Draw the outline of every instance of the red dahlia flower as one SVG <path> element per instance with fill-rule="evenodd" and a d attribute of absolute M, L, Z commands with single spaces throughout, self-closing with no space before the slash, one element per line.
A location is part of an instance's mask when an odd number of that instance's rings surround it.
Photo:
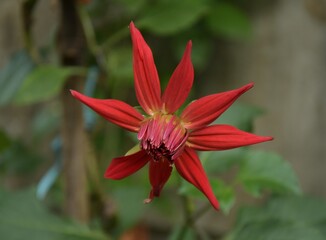
<path fill-rule="evenodd" d="M 158 197 L 163 187 L 169 178 L 174 165 L 181 176 L 205 194 L 215 209 L 219 208 L 218 202 L 211 188 L 210 184 L 195 150 L 209 151 L 214 150 L 224 150 L 258 143 L 271 140 L 273 138 L 260 136 L 245 132 L 228 125 L 208 125 L 221 115 L 237 98 L 252 87 L 253 83 L 248 84 L 240 88 L 226 92 L 209 95 L 190 103 L 179 116 L 174 113 L 183 104 L 189 93 L 193 83 L 194 73 L 191 57 L 192 42 L 188 41 L 183 57 L 174 72 L 162 96 L 159 79 L 151 50 L 144 40 L 140 32 L 131 21 L 130 28 L 133 46 L 133 65 L 136 95 L 139 103 L 147 115 L 144 116 L 131 106 L 121 101 L 112 99 L 103 100 L 91 98 L 72 90 L 72 95 L 109 121 L 132 132 L 137 132 L 140 143 L 139 150 L 135 153 L 113 159 L 105 173 L 105 177 L 111 179 L 122 179 L 134 173 L 148 163 L 149 167 L 149 177 L 152 188 L 146 203 L 151 202 L 154 197 Z"/>

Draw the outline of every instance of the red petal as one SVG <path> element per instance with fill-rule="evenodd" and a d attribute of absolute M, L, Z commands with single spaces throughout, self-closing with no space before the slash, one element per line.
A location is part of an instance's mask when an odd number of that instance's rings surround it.
<path fill-rule="evenodd" d="M 139 103 L 146 112 L 151 115 L 156 111 L 160 110 L 161 106 L 161 92 L 159 79 L 158 75 L 151 50 L 143 38 L 140 32 L 135 26 L 132 21 L 130 24 L 130 30 L 132 39 L 133 47 L 133 65 L 135 84 L 135 89 L 137 98 Z"/>
<path fill-rule="evenodd" d="M 240 88 L 233 90 L 221 93 L 209 95 L 199 99 L 189 104 L 183 112 L 181 116 L 183 120 L 185 127 L 189 129 L 197 129 L 206 126 L 212 122 L 218 117 L 229 107 L 230 107 L 233 102 L 246 91 L 253 87 L 253 82 Z"/>
<path fill-rule="evenodd" d="M 150 202 L 154 197 L 159 197 L 160 193 L 170 176 L 172 171 L 172 167 L 168 160 L 164 159 L 163 161 L 163 159 L 159 161 L 150 160 L 149 171 L 149 175 L 150 181 L 152 188 L 149 197 L 149 199 L 145 200 L 146 203 Z"/>
<path fill-rule="evenodd" d="M 112 99 L 107 99 L 105 100 L 88 97 L 76 91 L 71 90 L 71 94 L 80 101 L 89 107 L 109 121 L 130 131 L 136 132 L 139 130 L 140 124 L 144 117 L 131 106 L 121 101 Z"/>
<path fill-rule="evenodd" d="M 144 166 L 150 159 L 150 158 L 145 151 L 142 150 L 133 154 L 121 157 L 115 158 L 112 160 L 110 164 L 105 173 L 104 177 L 116 180 L 124 178 L 134 173 Z"/>
<path fill-rule="evenodd" d="M 205 127 L 201 129 L 191 132 L 189 137 L 187 141 L 189 146 L 197 150 L 207 151 L 212 150 L 224 150 L 239 147 L 245 146 L 272 140 L 274 138 L 270 137 L 258 136 L 254 134 L 242 131 L 232 126 L 228 125 L 213 125 L 211 126 Z"/>
<path fill-rule="evenodd" d="M 175 70 L 172 76 L 162 97 L 162 102 L 164 107 L 168 113 L 174 113 L 183 103 L 186 99 L 191 89 L 193 83 L 194 75 L 194 71 L 193 66 L 191 60 L 191 51 L 192 43 L 193 42 L 189 41 L 186 47 L 183 57 L 181 61 Z"/>
<path fill-rule="evenodd" d="M 185 147 L 185 151 L 175 162 L 175 166 L 180 175 L 186 180 L 191 183 L 206 195 L 209 200 L 215 209 L 219 210 L 219 204 L 213 192 L 208 179 L 203 168 L 201 163 L 195 151 L 189 147 Z"/>

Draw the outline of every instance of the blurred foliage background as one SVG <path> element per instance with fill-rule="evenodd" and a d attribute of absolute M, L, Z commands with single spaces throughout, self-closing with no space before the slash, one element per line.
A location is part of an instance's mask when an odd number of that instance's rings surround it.
<path fill-rule="evenodd" d="M 325 60 L 321 53 L 325 48 L 324 22 L 326 14 L 325 2 L 321 0 L 291 1 L 254 0 L 249 2 L 242 0 L 53 0 L 3 0 L 0 4 L 0 54 L 0 213 L 0 239 L 18 240 L 28 237 L 32 239 L 169 239 L 277 240 L 321 240 L 326 238 L 326 194 L 324 170 L 326 166 L 324 142 L 325 132 Z M 195 82 L 190 99 L 236 87 L 253 80 L 257 86 L 220 117 L 217 122 L 231 124 L 245 131 L 253 131 L 258 134 L 275 136 L 274 143 L 219 152 L 201 152 L 200 156 L 221 206 L 221 212 L 215 212 L 204 196 L 192 186 L 173 174 L 160 198 L 147 205 L 142 204 L 150 189 L 147 168 L 121 181 L 106 181 L 102 176 L 111 159 L 125 154 L 136 142 L 135 136 L 107 122 L 72 98 L 68 89 L 75 89 L 97 98 L 116 98 L 137 107 L 133 88 L 132 49 L 128 25 L 133 20 L 152 49 L 163 87 L 180 59 L 186 43 L 190 38 L 193 42 L 192 58 L 195 70 Z"/>

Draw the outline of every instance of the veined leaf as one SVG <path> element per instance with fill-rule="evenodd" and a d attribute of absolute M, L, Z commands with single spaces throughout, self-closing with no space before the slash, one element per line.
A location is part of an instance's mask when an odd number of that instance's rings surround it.
<path fill-rule="evenodd" d="M 235 193 L 233 188 L 229 186 L 226 185 L 222 180 L 218 179 L 214 179 L 210 181 L 212 189 L 220 204 L 221 210 L 226 214 L 228 214 L 235 202 Z M 180 189 L 179 190 L 180 194 L 184 194 L 184 195 L 199 199 L 205 199 L 208 201 L 205 196 L 204 194 L 191 184 L 185 181 L 183 181 Z"/>
<path fill-rule="evenodd" d="M 262 189 L 267 189 L 273 192 L 278 193 L 289 193 L 300 194 L 301 190 L 299 185 L 298 180 L 290 164 L 277 154 L 268 152 L 258 151 L 248 151 L 245 156 L 240 166 L 238 177 L 238 179 L 244 186 L 247 191 L 255 196 L 259 196 Z"/>
<path fill-rule="evenodd" d="M 285 197 L 280 197 L 272 199 L 263 206 L 259 207 L 249 207 L 242 209 L 234 229 L 226 239 L 231 240 L 245 240 L 249 239 L 262 240 L 272 240 L 276 239 L 293 240 L 320 240 L 325 239 L 326 215 L 326 202 L 320 199 L 304 196 L 289 196 Z"/>
<path fill-rule="evenodd" d="M 222 173 L 227 171 L 232 167 L 237 164 L 240 164 L 243 160 L 248 149 L 241 147 L 243 148 L 239 148 L 221 151 L 210 151 L 200 152 L 200 158 L 207 173 L 217 174 L 218 173 Z"/>

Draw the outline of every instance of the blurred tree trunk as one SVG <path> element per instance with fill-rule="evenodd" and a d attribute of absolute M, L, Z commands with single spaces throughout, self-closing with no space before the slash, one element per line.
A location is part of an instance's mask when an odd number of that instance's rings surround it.
<path fill-rule="evenodd" d="M 326 157 L 325 141 L 326 137 L 326 100 L 325 96 L 326 88 L 326 33 L 325 22 L 320 11 L 326 12 L 325 5 L 318 5 L 326 0 L 258 0 L 248 3 L 248 8 L 251 12 L 251 18 L 253 26 L 253 37 L 248 41 L 218 43 L 216 52 L 209 75 L 210 80 L 204 88 L 205 94 L 212 93 L 212 89 L 219 91 L 228 90 L 239 87 L 249 82 L 255 82 L 255 87 L 238 100 L 262 107 L 265 111 L 264 115 L 258 118 L 255 127 L 255 134 L 274 136 L 274 141 L 257 145 L 256 148 L 279 152 L 294 167 L 304 192 L 326 198 L 326 189 L 323 185 L 325 181 Z M 215 224 L 216 215 L 205 216 L 200 223 L 207 228 L 218 229 L 222 232 L 229 229 L 235 217 L 234 214 L 239 205 L 252 201 L 240 190 L 237 195 L 241 198 L 229 217 L 224 218 L 219 214 L 218 225 Z"/>
<path fill-rule="evenodd" d="M 326 84 L 326 30 L 325 26 L 326 0 L 280 0 L 278 1 L 263 1 L 265 5 L 256 5 L 250 4 L 252 9 L 253 37 L 250 41 L 223 45 L 216 56 L 217 62 L 212 66 L 219 66 L 218 70 L 212 68 L 212 74 L 215 82 L 223 81 L 225 89 L 238 87 L 251 81 L 255 82 L 255 87 L 241 98 L 241 101 L 246 101 L 265 109 L 266 113 L 256 123 L 256 133 L 263 135 L 271 135 L 275 137 L 274 141 L 256 146 L 260 148 L 264 148 L 276 151 L 282 155 L 290 162 L 299 176 L 299 180 L 305 192 L 326 197 L 326 188 L 321 188 L 321 183 L 326 181 L 325 175 L 326 163 L 326 150 L 325 146 L 326 132 L 326 102 L 325 98 Z M 216 80 L 216 76 L 220 76 L 221 80 Z M 214 84 L 212 80 L 209 87 Z"/>
<path fill-rule="evenodd" d="M 83 76 L 74 76 L 68 79 L 62 91 L 63 117 L 62 131 L 63 141 L 63 149 L 65 184 L 66 210 L 68 215 L 81 222 L 87 222 L 89 217 L 89 203 L 87 191 L 87 174 L 84 153 L 85 135 L 81 104 L 70 95 L 69 89 L 74 89 L 78 91 L 82 91 L 83 83 Z M 59 29 L 58 44 L 62 65 L 67 66 L 81 66 L 85 63 L 86 44 L 83 32 L 75 4 L 75 0 L 61 0 L 61 21 Z"/>

